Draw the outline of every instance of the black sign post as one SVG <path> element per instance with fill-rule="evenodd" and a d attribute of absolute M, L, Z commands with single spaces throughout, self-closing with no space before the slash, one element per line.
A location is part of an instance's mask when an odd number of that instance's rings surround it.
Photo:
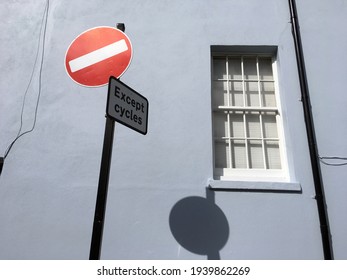
<path fill-rule="evenodd" d="M 115 124 L 115 121 L 106 115 L 105 131 L 103 147 L 102 156 L 99 179 L 97 197 L 95 209 L 92 238 L 91 243 L 89 260 L 99 260 L 100 258 L 102 239 L 104 223 L 106 207 L 107 195 L 112 154 L 112 153 Z"/>
<path fill-rule="evenodd" d="M 106 119 L 105 128 L 103 148 L 102 155 L 99 178 L 97 195 L 94 218 L 93 227 L 92 237 L 90 251 L 89 260 L 99 260 L 100 258 L 101 249 L 103 232 L 107 197 L 112 153 L 114 135 L 115 125 L 115 121 L 106 114 Z M 125 30 L 125 25 L 122 23 L 118 23 L 117 26 L 118 29 L 124 32 Z M 110 92 L 110 84 L 109 86 L 108 92 Z"/>
<path fill-rule="evenodd" d="M 98 260 L 100 256 L 106 206 L 112 152 L 115 124 L 116 121 L 144 135 L 147 134 L 148 118 L 148 112 L 149 104 L 146 98 L 116 78 L 111 76 L 109 81 L 108 90 L 108 95 L 106 109 L 106 119 L 104 139 L 99 181 L 96 204 L 90 253 L 89 260 Z"/>

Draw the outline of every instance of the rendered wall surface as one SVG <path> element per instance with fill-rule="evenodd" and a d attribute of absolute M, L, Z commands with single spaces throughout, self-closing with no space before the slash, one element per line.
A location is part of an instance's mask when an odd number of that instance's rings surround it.
<path fill-rule="evenodd" d="M 149 99 L 150 104 L 148 134 L 144 136 L 116 123 L 116 127 L 101 259 L 323 259 L 323 254 L 307 144 L 287 1 L 269 0 L 264 1 L 188 0 L 79 1 L 50 0 L 42 73 L 42 87 L 35 129 L 18 140 L 7 157 L 0 179 L 0 259 L 88 259 L 104 132 L 107 87 L 87 88 L 74 83 L 67 75 L 64 68 L 64 57 L 68 46 L 82 31 L 97 26 L 114 26 L 118 22 L 124 22 L 134 50 L 133 61 L 121 80 Z M 278 45 L 278 75 L 291 181 L 301 183 L 302 193 L 206 191 L 209 179 L 213 177 L 211 110 L 211 45 Z M 343 154 L 345 149 L 343 139 L 347 131 L 342 122 L 346 98 L 342 96 L 346 38 L 339 44 L 341 36 L 331 34 L 334 27 L 344 33 L 346 6 L 342 0 L 324 4 L 310 1 L 298 5 L 303 41 L 310 86 L 320 152 L 328 154 Z M 24 95 L 32 71 L 37 49 L 41 23 L 46 1 L 23 1 L 1 1 L 0 44 L 0 153 L 4 152 L 18 132 Z M 347 228 L 344 217 L 346 192 L 343 187 L 343 169 L 324 167 L 322 171 L 327 192 L 329 216 L 331 221 L 336 258 L 347 258 L 345 237 Z M 39 83 L 39 62 L 27 94 L 23 118 L 23 130 L 30 129 L 34 119 Z M 312 27 L 326 10 L 329 24 L 320 23 Z M 335 114 L 324 115 L 320 113 L 327 105 Z M 320 36 L 327 36 L 329 43 L 320 44 Z M 331 54 L 331 45 L 337 54 Z"/>
<path fill-rule="evenodd" d="M 315 123 L 318 151 L 321 157 L 331 156 L 346 158 L 347 150 L 345 138 L 347 128 L 345 123 L 346 115 L 347 98 L 344 94 L 347 58 L 345 51 L 347 44 L 346 31 L 345 27 L 347 23 L 347 1 L 333 1 L 329 3 L 319 3 L 315 1 L 298 1 L 297 5 L 300 21 L 305 58 L 311 98 L 312 108 Z M 346 166 L 335 167 L 321 164 L 322 177 L 326 195 L 335 259 L 347 259 L 347 245 L 346 241 L 347 227 L 346 217 L 347 209 L 347 192 L 345 180 L 346 176 Z M 346 162 L 339 160 L 328 160 L 327 163 L 338 164 Z"/>

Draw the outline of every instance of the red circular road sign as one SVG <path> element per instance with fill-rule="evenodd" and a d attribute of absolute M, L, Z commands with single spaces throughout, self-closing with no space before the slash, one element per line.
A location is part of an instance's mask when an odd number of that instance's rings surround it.
<path fill-rule="evenodd" d="M 68 74 L 74 81 L 83 86 L 93 87 L 102 86 L 108 84 L 110 75 L 118 78 L 125 72 L 131 62 L 132 54 L 132 46 L 130 41 L 126 34 L 116 28 L 110 27 L 103 26 L 90 29 L 80 34 L 70 45 L 67 50 L 65 57 L 65 67 Z"/>

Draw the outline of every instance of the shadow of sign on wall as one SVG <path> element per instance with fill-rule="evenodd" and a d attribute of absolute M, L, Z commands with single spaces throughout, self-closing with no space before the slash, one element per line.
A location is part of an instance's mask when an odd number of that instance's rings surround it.
<path fill-rule="evenodd" d="M 212 260 L 216 260 L 220 259 L 220 255 L 219 251 L 223 248 L 227 241 L 229 236 L 229 225 L 226 217 L 222 210 L 215 204 L 213 191 L 206 189 L 206 198 L 202 197 L 194 196 L 187 197 L 182 199 L 175 204 L 170 212 L 169 221 L 170 228 L 173 235 L 177 242 L 183 247 L 189 251 L 201 255 L 207 255 L 207 259 Z"/>

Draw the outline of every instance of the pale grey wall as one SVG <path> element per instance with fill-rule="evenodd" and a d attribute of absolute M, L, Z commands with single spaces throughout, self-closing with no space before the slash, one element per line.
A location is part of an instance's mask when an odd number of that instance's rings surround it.
<path fill-rule="evenodd" d="M 148 135 L 143 136 L 120 125 L 116 127 L 102 255 L 103 259 L 204 259 L 218 256 L 223 259 L 318 259 L 323 258 L 316 206 L 305 133 L 287 1 L 270 0 L 228 1 L 224 0 L 132 1 L 65 1 L 50 0 L 42 80 L 42 92 L 35 131 L 19 139 L 6 160 L 0 180 L 0 259 L 88 259 L 103 138 L 107 88 L 84 88 L 74 83 L 65 73 L 64 60 L 66 49 L 74 38 L 86 29 L 101 25 L 113 26 L 118 22 L 124 22 L 134 49 L 132 64 L 122 78 L 124 82 L 148 98 L 150 106 Z M 212 176 L 210 45 L 278 45 L 279 79 L 287 144 L 287 148 L 293 179 L 301 184 L 303 193 L 219 192 L 205 192 L 208 181 Z M 21 106 L 25 90 L 32 70 L 45 1 L 23 1 L 3 1 L 0 5 L 1 18 L 0 63 L 2 77 L 0 81 L 0 151 L 4 152 L 19 128 Z M 215 221 L 222 234 L 215 236 L 221 240 L 206 247 L 190 238 L 186 250 L 174 238 L 182 235 L 176 223 L 185 211 L 195 213 L 200 210 Z M 334 246 L 340 248 L 347 247 L 342 235 L 346 230 L 343 209 L 332 206 L 344 199 L 341 182 L 337 193 L 329 192 L 329 210 L 333 211 Z M 37 71 L 28 95 L 24 115 L 24 128 L 29 128 L 33 120 L 38 84 Z M 342 181 L 343 175 L 335 179 L 335 169 L 323 169 L 327 185 L 333 186 L 336 180 Z M 315 42 L 316 38 L 308 37 L 310 25 L 303 21 L 304 44 Z M 317 66 L 308 66 L 309 75 L 315 75 L 323 83 Z M 312 16 L 319 15 L 319 10 L 299 5 Z M 323 137 L 325 129 L 318 127 L 320 143 L 329 141 Z M 339 142 L 341 149 L 326 150 L 327 153 L 342 152 L 343 142 Z M 336 250 L 339 258 L 347 257 L 342 250 Z M 214 233 L 208 227 L 201 237 Z M 337 88 L 336 93 L 342 93 L 342 84 Z M 344 134 L 341 130 L 336 130 L 341 139 Z M 332 67 L 333 63 L 326 59 L 325 63 Z M 188 227 L 186 231 L 194 231 L 194 227 Z M 325 104 L 319 100 L 312 104 Z M 313 59 L 308 55 L 308 65 Z M 324 117 L 321 121 L 329 126 Z M 197 222 L 195 226 L 205 227 Z"/>
<path fill-rule="evenodd" d="M 304 52 L 313 112 L 317 137 L 318 150 L 321 156 L 336 156 L 346 158 L 347 153 L 346 138 L 347 133 L 346 118 L 347 96 L 345 92 L 345 85 L 347 74 L 347 58 L 346 54 L 347 44 L 347 1 L 337 0 L 329 2 L 309 0 L 311 1 L 297 1 L 300 20 Z M 334 254 L 337 259 L 347 259 L 347 244 L 346 240 L 347 232 L 347 224 L 346 217 L 347 209 L 346 166 L 334 167 L 321 164 L 324 185 L 327 199 L 328 209 L 333 240 Z M 333 160 L 328 163 L 345 163 L 346 161 Z"/>

